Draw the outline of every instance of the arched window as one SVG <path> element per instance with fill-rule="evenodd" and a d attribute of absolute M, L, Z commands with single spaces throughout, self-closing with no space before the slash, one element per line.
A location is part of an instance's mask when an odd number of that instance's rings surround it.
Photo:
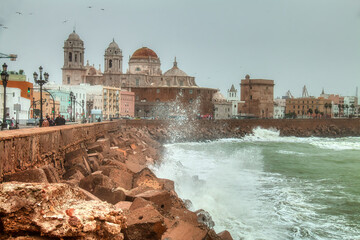
<path fill-rule="evenodd" d="M 73 53 L 69 52 L 69 62 L 72 62 L 72 54 Z"/>
<path fill-rule="evenodd" d="M 138 67 L 134 70 L 136 71 L 140 71 L 142 70 Z"/>
<path fill-rule="evenodd" d="M 109 68 L 112 68 L 112 60 L 109 60 Z"/>

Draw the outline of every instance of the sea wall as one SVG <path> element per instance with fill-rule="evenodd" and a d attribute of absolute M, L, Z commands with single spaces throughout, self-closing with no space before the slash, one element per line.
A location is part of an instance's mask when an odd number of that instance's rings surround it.
<path fill-rule="evenodd" d="M 80 148 L 85 144 L 93 142 L 102 137 L 108 136 L 111 133 L 120 133 L 120 126 L 125 126 L 137 128 L 145 128 L 153 138 L 162 143 L 172 141 L 198 141 L 229 137 L 241 137 L 251 132 L 254 127 L 271 128 L 279 130 L 281 135 L 288 136 L 314 136 L 329 137 L 360 136 L 360 119 L 252 119 L 250 120 L 204 120 L 182 121 L 138 120 L 122 120 L 98 123 L 75 125 L 68 125 L 55 127 L 23 129 L 0 132 L 0 181 L 3 175 L 26 169 L 50 164 L 54 166 L 58 169 L 61 175 L 63 172 L 64 158 L 66 153 Z"/>

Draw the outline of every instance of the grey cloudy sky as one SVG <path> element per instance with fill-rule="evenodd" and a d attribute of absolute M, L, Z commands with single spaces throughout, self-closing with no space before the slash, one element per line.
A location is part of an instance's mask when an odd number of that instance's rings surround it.
<path fill-rule="evenodd" d="M 85 44 L 85 59 L 96 66 L 103 65 L 104 52 L 113 38 L 122 50 L 124 57 L 123 70 L 128 68 L 128 58 L 136 49 L 145 46 L 154 50 L 160 58 L 163 72 L 172 67 L 174 56 L 177 57 L 179 67 L 189 75 L 195 76 L 198 86 L 219 88 L 224 95 L 233 83 L 238 90 L 240 81 L 247 73 L 253 78 L 275 79 L 275 97 L 284 95 L 288 89 L 297 97 L 301 95 L 302 87 L 306 85 L 311 95 L 318 96 L 324 86 L 325 92 L 346 95 L 354 95 L 356 86 L 360 86 L 360 0 L 191 0 L 130 0 L 0 0 L 0 24 L 8 28 L 0 27 L 0 53 L 14 53 L 18 55 L 17 61 L 1 60 L 8 63 L 10 70 L 24 69 L 29 79 L 41 64 L 50 75 L 51 80 L 61 84 L 61 68 L 63 64 L 63 44 L 75 26 L 77 32 Z"/>

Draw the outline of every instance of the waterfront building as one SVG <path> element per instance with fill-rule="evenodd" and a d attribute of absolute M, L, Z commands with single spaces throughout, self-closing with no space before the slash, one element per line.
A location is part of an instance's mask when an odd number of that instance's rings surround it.
<path fill-rule="evenodd" d="M 237 94 L 237 88 L 236 90 L 233 84 L 232 85 L 230 89 L 228 89 L 227 100 L 228 101 L 232 103 L 231 116 L 237 116 L 239 111 L 239 103 L 241 103 L 240 98 Z"/>
<path fill-rule="evenodd" d="M 6 90 L 6 107 L 7 119 L 12 119 L 12 118 L 16 119 L 19 124 L 25 124 L 27 119 L 31 116 L 32 111 L 31 107 L 31 103 L 29 99 L 22 96 L 22 90 L 19 88 L 7 87 Z M 3 116 L 4 107 L 3 104 L 4 92 L 3 87 L 4 86 L 0 85 L 0 112 L 1 116 Z"/>
<path fill-rule="evenodd" d="M 246 75 L 244 79 L 241 80 L 241 101 L 244 102 L 239 104 L 239 115 L 245 115 L 250 117 L 265 118 L 272 118 L 274 111 L 274 95 L 273 97 L 274 82 L 273 80 L 259 79 L 250 79 L 250 75 Z"/>
<path fill-rule="evenodd" d="M 46 116 L 48 116 L 52 119 L 57 116 L 60 112 L 60 102 L 58 101 L 50 95 L 51 94 L 43 90 L 42 94 L 43 108 L 43 118 L 45 119 Z M 41 111 L 40 98 L 40 91 L 36 90 L 35 90 L 33 94 L 32 107 L 33 105 L 34 111 L 34 118 L 40 118 Z"/>
<path fill-rule="evenodd" d="M 281 119 L 285 117 L 286 100 L 287 99 L 282 99 L 278 98 L 274 100 L 274 109 L 273 118 L 276 119 Z"/>
<path fill-rule="evenodd" d="M 352 116 L 354 116 L 358 111 L 358 98 L 355 96 L 345 96 L 344 99 L 344 113 L 347 117 Z"/>
<path fill-rule="evenodd" d="M 306 97 L 302 98 L 292 98 L 286 99 L 286 103 L 285 112 L 287 114 L 292 114 L 298 118 L 321 117 L 331 117 L 332 115 L 332 109 L 330 104 L 332 104 L 332 100 L 321 97 L 317 98 L 313 97 Z"/>
<path fill-rule="evenodd" d="M 233 103 L 231 101 L 227 101 L 223 95 L 219 91 L 215 93 L 213 97 L 214 111 L 214 119 L 218 120 L 223 119 L 230 119 L 232 116 L 232 107 Z"/>
<path fill-rule="evenodd" d="M 9 71 L 9 79 L 7 85 L 7 106 L 6 112 L 9 118 L 16 117 L 16 110 L 14 109 L 20 108 L 18 115 L 19 120 L 21 124 L 26 122 L 26 118 L 27 119 L 32 116 L 33 109 L 30 105 L 30 101 L 32 100 L 33 96 L 33 83 L 26 80 L 26 76 L 23 70 L 19 70 L 18 72 L 14 71 Z M 3 91 L 2 81 L 0 80 L 1 91 L 0 102 L 0 116 L 3 116 L 3 95 L 4 89 Z M 15 108 L 14 104 L 17 104 Z"/>
<path fill-rule="evenodd" d="M 174 101 L 179 104 L 190 113 L 197 114 L 213 114 L 213 109 L 212 96 L 219 90 L 208 88 L 204 88 L 197 86 L 194 77 L 188 75 L 178 67 L 178 64 L 175 58 L 173 67 L 163 74 L 161 68 L 161 62 L 159 57 L 152 49 L 145 47 L 136 50 L 129 59 L 129 67 L 125 73 L 122 68 L 123 60 L 122 51 L 114 40 L 110 43 L 104 54 L 104 72 L 88 64 L 84 65 L 84 43 L 80 38 L 78 34 L 73 31 L 64 44 L 64 64 L 62 70 L 62 81 L 64 85 L 78 85 L 82 83 L 87 83 L 91 85 L 101 85 L 130 91 L 135 94 L 135 115 L 141 117 L 156 117 L 165 118 L 174 113 Z"/>

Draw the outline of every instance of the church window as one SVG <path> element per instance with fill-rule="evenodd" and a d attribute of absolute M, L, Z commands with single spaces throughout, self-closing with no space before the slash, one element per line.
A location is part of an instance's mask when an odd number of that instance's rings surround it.
<path fill-rule="evenodd" d="M 112 60 L 109 60 L 109 68 L 112 68 Z"/>
<path fill-rule="evenodd" d="M 67 77 L 67 84 L 70 84 L 70 77 Z"/>
<path fill-rule="evenodd" d="M 250 95 L 250 100 L 252 100 L 252 95 Z"/>
<path fill-rule="evenodd" d="M 166 80 L 167 84 L 167 86 L 170 86 L 170 80 Z"/>
<path fill-rule="evenodd" d="M 69 52 L 69 62 L 72 62 L 72 54 L 73 53 Z"/>
<path fill-rule="evenodd" d="M 82 53 L 80 53 L 80 63 L 82 63 Z"/>
<path fill-rule="evenodd" d="M 189 94 L 193 94 L 193 90 L 191 88 L 189 91 Z"/>
<path fill-rule="evenodd" d="M 156 89 L 156 93 L 160 93 L 160 89 Z"/>
<path fill-rule="evenodd" d="M 180 80 L 179 84 L 181 85 L 179 86 L 183 86 L 183 80 Z"/>
<path fill-rule="evenodd" d="M 140 71 L 142 70 L 138 67 L 134 70 L 136 71 Z"/>
<path fill-rule="evenodd" d="M 75 54 L 75 62 L 77 62 L 77 54 Z"/>
<path fill-rule="evenodd" d="M 139 79 L 136 79 L 136 86 L 139 86 Z"/>

